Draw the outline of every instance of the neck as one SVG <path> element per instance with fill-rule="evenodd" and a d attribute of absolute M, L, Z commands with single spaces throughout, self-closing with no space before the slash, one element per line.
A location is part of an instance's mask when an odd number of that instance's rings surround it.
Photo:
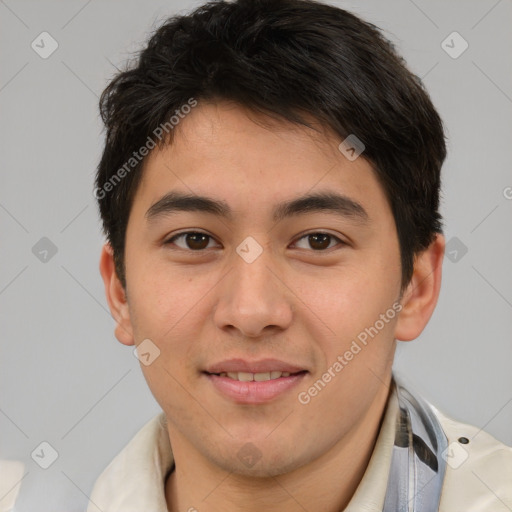
<path fill-rule="evenodd" d="M 387 386 L 383 386 L 366 413 L 356 425 L 330 450 L 315 460 L 290 472 L 274 477 L 250 477 L 225 471 L 193 452 L 194 448 L 176 431 L 169 431 L 176 468 L 167 479 L 165 493 L 169 512 L 187 511 L 216 512 L 235 510 L 242 512 L 276 511 L 283 512 L 302 512 L 306 510 L 321 510 L 327 512 L 338 512 L 344 510 L 349 503 L 363 477 L 372 454 L 382 421 L 389 392 Z"/>

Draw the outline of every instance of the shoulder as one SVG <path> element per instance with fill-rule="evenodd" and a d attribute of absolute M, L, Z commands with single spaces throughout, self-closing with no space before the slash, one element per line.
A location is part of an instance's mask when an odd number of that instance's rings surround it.
<path fill-rule="evenodd" d="M 14 506 L 20 491 L 21 483 L 24 477 L 23 474 L 25 471 L 25 466 L 21 461 L 9 460 L 0 460 L 0 512 L 9 512 L 14 510 Z"/>
<path fill-rule="evenodd" d="M 512 508 L 512 448 L 499 441 L 481 428 L 455 420 L 431 405 L 448 439 L 448 447 L 443 456 L 447 462 L 439 512 L 450 512 L 461 510 L 468 512 L 481 512 L 491 510 L 495 512 L 510 512 Z"/>
<path fill-rule="evenodd" d="M 162 511 L 166 510 L 163 483 L 166 474 L 173 462 L 172 454 L 166 429 L 166 419 L 164 414 L 160 413 L 145 424 L 116 456 L 103 471 L 95 483 L 87 512 L 137 512 L 141 510 L 147 510 Z"/>

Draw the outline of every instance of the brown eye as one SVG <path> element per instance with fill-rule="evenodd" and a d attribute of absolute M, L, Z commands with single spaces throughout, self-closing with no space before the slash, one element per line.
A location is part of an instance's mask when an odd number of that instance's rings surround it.
<path fill-rule="evenodd" d="M 180 248 L 186 250 L 199 251 L 203 250 L 207 248 L 210 240 L 212 237 L 204 233 L 200 232 L 186 232 L 175 236 L 168 240 L 165 244 L 175 244 Z M 182 239 L 182 244 L 175 243 L 175 241 Z"/>
<path fill-rule="evenodd" d="M 328 248 L 330 241 L 331 236 L 324 234 L 311 234 L 313 235 L 308 235 L 308 240 L 312 248 L 316 250 L 320 249 L 324 249 Z"/>
<path fill-rule="evenodd" d="M 340 244 L 344 245 L 344 242 L 339 239 L 339 238 L 327 233 L 318 232 L 314 233 L 307 234 L 300 238 L 299 241 L 305 239 L 306 243 L 310 247 L 301 247 L 304 248 L 311 248 L 315 251 L 322 251 L 331 247 L 330 242 L 336 239 Z"/>

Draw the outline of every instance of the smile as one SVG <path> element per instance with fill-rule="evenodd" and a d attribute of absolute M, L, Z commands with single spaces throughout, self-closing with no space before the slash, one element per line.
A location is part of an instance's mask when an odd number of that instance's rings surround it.
<path fill-rule="evenodd" d="M 218 374 L 205 372 L 202 374 L 205 376 L 215 392 L 225 399 L 236 404 L 251 405 L 259 405 L 271 402 L 281 398 L 285 398 L 288 393 L 298 386 L 301 381 L 309 372 L 303 371 L 295 373 L 275 371 L 253 373 L 247 372 L 222 372 Z"/>
<path fill-rule="evenodd" d="M 231 379 L 243 382 L 249 382 L 254 381 L 259 382 L 263 381 L 274 380 L 283 377 L 290 377 L 290 372 L 272 371 L 269 372 L 254 373 L 244 372 L 224 372 L 219 374 L 220 377 L 227 377 Z"/>

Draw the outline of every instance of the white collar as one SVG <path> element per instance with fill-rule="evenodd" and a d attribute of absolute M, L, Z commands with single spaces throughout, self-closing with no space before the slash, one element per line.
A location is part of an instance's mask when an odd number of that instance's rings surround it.
<path fill-rule="evenodd" d="M 174 464 L 164 413 L 160 413 L 145 425 L 107 467 L 96 481 L 87 512 L 139 512 L 144 509 L 153 512 L 167 512 L 165 493 L 165 481 Z M 395 427 L 398 408 L 397 396 L 392 392 L 389 397 L 381 426 L 373 452 L 363 478 L 344 512 L 381 512 L 383 508 L 395 434 Z"/>

